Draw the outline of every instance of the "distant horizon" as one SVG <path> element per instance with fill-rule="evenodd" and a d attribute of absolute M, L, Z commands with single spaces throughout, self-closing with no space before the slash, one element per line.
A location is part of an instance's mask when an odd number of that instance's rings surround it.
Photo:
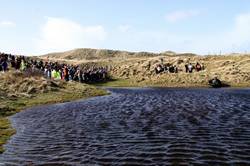
<path fill-rule="evenodd" d="M 206 0 L 202 1 L 196 0 L 158 0 L 152 1 L 140 0 L 134 1 L 130 0 L 124 1 L 107 0 L 103 1 L 99 0 L 76 0 L 72 1 L 66 0 L 51 0 L 38 1 L 26 0 L 25 3 L 17 0 L 1 0 L 0 23 L 0 50 L 4 52 L 10 52 L 14 54 L 33 55 L 41 55 L 53 52 L 61 52 L 78 48 L 95 48 L 99 49 L 103 48 L 113 50 L 124 50 L 132 52 L 148 52 L 159 53 L 168 50 L 180 53 L 190 52 L 198 55 L 215 54 L 245 53 L 250 51 L 250 2 L 245 0 L 232 1 L 224 0 L 219 1 L 213 0 Z"/>
<path fill-rule="evenodd" d="M 235 52 L 227 53 L 217 52 L 204 54 L 200 54 L 193 52 L 189 51 L 185 52 L 180 52 L 169 50 L 162 51 L 158 52 L 148 51 L 138 51 L 122 50 L 117 49 L 101 48 L 75 48 L 71 49 L 63 51 L 47 52 L 49 53 L 42 54 L 40 55 L 44 55 L 54 53 L 59 53 L 72 51 L 80 49 L 85 49 L 102 50 L 110 50 L 114 51 L 129 52 L 139 53 L 142 52 L 157 54 L 168 52 L 172 52 L 176 54 L 188 54 L 203 55 L 201 56 L 206 55 L 220 55 L 241 54 L 250 54 L 250 52 Z"/>
<path fill-rule="evenodd" d="M 28 56 L 40 56 L 44 55 L 51 54 L 61 53 L 68 52 L 81 49 L 85 49 L 100 50 L 107 50 L 116 51 L 125 52 L 138 53 L 143 52 L 155 54 L 162 54 L 166 52 L 171 52 L 177 54 L 191 54 L 203 56 L 210 55 L 226 55 L 241 54 L 246 55 L 250 54 L 250 52 L 235 52 L 227 53 L 217 52 L 204 54 L 200 54 L 193 52 L 178 52 L 170 50 L 162 51 L 158 52 L 148 51 L 136 51 L 122 50 L 116 49 L 100 48 L 74 48 L 72 49 L 60 51 L 53 51 L 41 54 L 21 54 L 10 52 L 5 52 L 0 50 L 0 53 L 13 54 L 13 55 Z"/>

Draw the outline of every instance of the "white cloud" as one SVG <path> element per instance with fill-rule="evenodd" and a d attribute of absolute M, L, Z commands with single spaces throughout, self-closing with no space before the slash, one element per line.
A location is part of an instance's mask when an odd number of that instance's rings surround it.
<path fill-rule="evenodd" d="M 223 52 L 221 53 L 241 52 L 250 51 L 250 13 L 242 13 L 234 17 L 230 26 L 225 27 L 223 31 L 217 32 L 204 32 L 200 34 L 193 32 L 185 34 L 180 34 L 174 31 L 170 31 L 166 28 L 164 31 L 144 29 L 137 29 L 133 26 L 124 24 L 119 26 L 115 29 L 110 29 L 109 42 L 105 40 L 107 36 L 106 30 L 101 25 L 93 26 L 83 26 L 70 20 L 59 18 L 47 18 L 47 22 L 42 27 L 41 36 L 38 42 L 39 48 L 35 48 L 39 54 L 55 51 L 62 51 L 80 47 L 81 48 L 85 47 L 96 48 L 106 48 L 136 51 L 146 51 L 159 52 L 167 50 L 170 50 L 178 52 L 191 52 L 201 54 L 206 54 L 210 53 L 213 54 Z M 26 49 L 30 49 L 30 45 Z M 125 32 L 127 33 L 120 33 Z"/>
<path fill-rule="evenodd" d="M 127 49 L 133 51 L 146 51 L 161 52 L 167 50 L 171 50 L 177 52 L 191 52 L 199 54 L 212 54 L 240 52 L 241 53 L 250 52 L 250 13 L 244 13 L 237 15 L 233 18 L 230 26 L 224 27 L 223 31 L 213 32 L 214 31 L 208 32 L 204 31 L 202 34 L 200 32 L 199 34 L 194 31 L 184 34 L 180 34 L 174 31 L 171 31 L 167 29 L 163 31 L 151 30 L 139 30 L 135 28 L 124 35 L 125 34 L 121 34 L 115 35 L 115 40 L 118 41 L 111 44 L 117 49 Z"/>
<path fill-rule="evenodd" d="M 250 50 L 250 30 L 249 32 L 250 26 L 250 13 L 243 13 L 238 15 L 237 15 L 232 23 L 231 27 L 230 27 L 223 32 L 219 33 L 221 34 L 216 34 L 208 36 L 209 35 L 204 35 L 203 38 L 206 39 L 202 47 L 200 47 L 204 49 L 202 50 L 212 49 L 217 53 L 221 51 L 225 53 L 240 52 L 245 52 L 245 51 L 249 52 Z M 198 38 L 200 39 L 196 41 L 197 45 L 201 45 L 202 38 Z"/>
<path fill-rule="evenodd" d="M 120 31 L 124 33 L 129 31 L 132 27 L 133 26 L 127 25 L 121 25 L 118 27 L 119 31 Z"/>
<path fill-rule="evenodd" d="M 1 27 L 14 27 L 17 25 L 13 22 L 9 21 L 1 21 L 0 24 Z"/>
<path fill-rule="evenodd" d="M 106 33 L 104 29 L 101 25 L 93 26 L 83 26 L 77 23 L 67 19 L 61 18 L 55 18 L 49 17 L 48 19 L 47 17 L 47 22 L 42 26 L 41 33 L 41 37 L 38 42 L 38 51 L 44 53 L 54 51 L 62 51 L 77 48 L 89 47 L 98 48 L 100 44 L 104 41 L 106 37 Z"/>
<path fill-rule="evenodd" d="M 229 33 L 232 35 L 230 35 L 233 40 L 239 44 L 241 44 L 247 41 L 249 42 L 250 40 L 250 30 L 249 32 L 250 26 L 250 13 L 243 13 L 245 14 L 241 14 L 237 16 L 235 20 L 235 24 L 233 30 Z"/>
<path fill-rule="evenodd" d="M 199 11 L 191 10 L 181 11 L 182 10 L 178 11 L 175 11 L 171 13 L 168 13 L 165 17 L 167 21 L 172 23 L 177 22 L 182 20 L 186 20 L 187 19 L 198 15 L 199 13 Z"/>

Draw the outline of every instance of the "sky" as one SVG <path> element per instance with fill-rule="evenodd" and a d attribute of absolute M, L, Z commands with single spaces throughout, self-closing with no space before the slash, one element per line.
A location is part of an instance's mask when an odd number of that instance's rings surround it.
<path fill-rule="evenodd" d="M 205 55 L 205 54 L 250 53 L 250 0 L 122 0 L 21 0 L 0 0 L 0 52 L 28 55 L 36 55 L 45 54 L 51 52 L 65 51 L 77 48 L 94 48 L 111 49 L 133 51 L 142 51 L 157 52 L 172 51 L 181 53 L 188 52 Z"/>

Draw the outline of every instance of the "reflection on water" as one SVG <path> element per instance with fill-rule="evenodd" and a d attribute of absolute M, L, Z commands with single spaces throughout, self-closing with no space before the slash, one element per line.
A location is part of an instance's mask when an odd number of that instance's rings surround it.
<path fill-rule="evenodd" d="M 38 107 L 27 110 L 12 117 L 15 129 L 17 127 L 17 133 L 6 146 L 6 152 L 0 156 L 0 163 L 7 165 L 25 165 L 33 163 L 35 165 L 56 165 L 60 164 L 69 165 L 164 165 L 198 164 L 219 165 L 225 164 L 246 165 L 250 165 L 250 90 L 217 89 L 109 89 L 114 93 L 109 96 L 99 97 L 87 100 L 55 105 Z"/>

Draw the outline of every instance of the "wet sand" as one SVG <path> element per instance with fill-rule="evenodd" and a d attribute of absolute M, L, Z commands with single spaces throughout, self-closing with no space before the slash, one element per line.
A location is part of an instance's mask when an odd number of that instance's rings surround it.
<path fill-rule="evenodd" d="M 250 165 L 250 89 L 159 89 L 155 88 L 145 89 L 121 89 L 110 89 L 113 95 L 73 102 L 32 108 L 11 117 L 14 126 L 17 130 L 17 134 L 15 134 L 6 146 L 6 151 L 0 157 L 0 165 L 26 165 L 30 164 L 39 165 L 126 165 L 219 165 Z"/>

